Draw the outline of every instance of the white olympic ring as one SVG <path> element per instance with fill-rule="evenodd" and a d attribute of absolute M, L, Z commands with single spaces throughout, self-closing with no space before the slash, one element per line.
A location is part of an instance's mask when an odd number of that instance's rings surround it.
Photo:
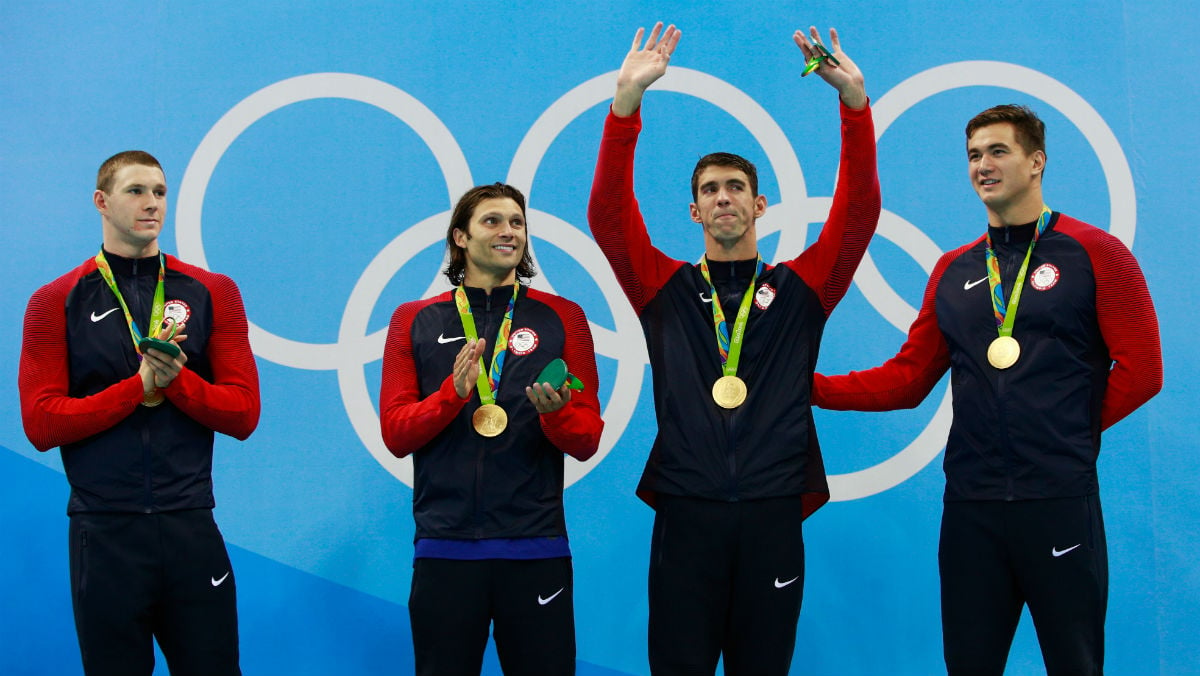
<path fill-rule="evenodd" d="M 446 181 L 449 205 L 472 186 L 470 171 L 466 159 L 453 136 L 436 115 L 414 97 L 391 85 L 365 76 L 343 73 L 317 73 L 286 79 L 254 92 L 223 115 L 201 141 L 185 170 L 176 207 L 177 245 L 182 256 L 200 267 L 208 269 L 201 229 L 203 203 L 208 184 L 219 161 L 235 140 L 255 122 L 285 106 L 314 99 L 335 98 L 354 100 L 382 109 L 409 125 L 431 149 Z M 353 344 L 311 344 L 283 338 L 249 322 L 250 340 L 256 354 L 279 364 L 301 369 L 328 370 L 341 368 L 357 354 L 365 352 L 381 354 L 386 332 L 385 328 L 366 338 L 362 335 L 352 338 Z"/>
<path fill-rule="evenodd" d="M 378 106 L 411 126 L 432 149 L 446 180 L 451 201 L 472 185 L 466 160 L 449 131 L 422 103 L 389 84 L 353 74 L 319 73 L 285 80 L 253 93 L 222 117 L 200 144 L 185 173 L 178 202 L 177 228 L 180 254 L 207 268 L 199 226 L 204 193 L 218 161 L 235 139 L 258 119 L 290 103 L 319 98 L 345 98 Z M 449 211 L 429 217 L 395 237 L 369 264 L 352 291 L 340 324 L 337 343 L 318 345 L 282 339 L 250 323 L 255 353 L 277 363 L 304 369 L 337 370 L 341 396 L 353 428 L 377 461 L 406 484 L 412 486 L 411 459 L 397 460 L 383 447 L 375 411 L 366 384 L 365 365 L 381 357 L 386 329 L 367 335 L 370 314 L 389 280 L 416 253 L 441 240 Z M 1132 176 L 1115 136 L 1096 112 L 1069 88 L 1034 70 L 997 62 L 961 62 L 930 69 L 899 84 L 873 106 L 877 139 L 908 108 L 935 93 L 966 86 L 1036 87 L 1032 94 L 1060 109 L 1081 129 L 1100 157 L 1109 187 L 1113 233 L 1131 246 L 1136 208 L 1133 200 L 1120 201 L 1118 192 L 1133 192 Z M 755 101 L 731 85 L 701 72 L 674 66 L 655 88 L 688 94 L 722 108 L 745 126 L 769 157 L 782 197 L 759 222 L 759 237 L 781 232 L 773 261 L 778 262 L 780 251 L 801 250 L 807 238 L 807 223 L 825 221 L 832 199 L 808 197 L 800 164 L 782 130 Z M 586 463 L 567 463 L 566 484 L 571 485 L 598 464 L 620 438 L 636 410 L 647 356 L 640 334 L 640 325 L 594 241 L 580 229 L 530 207 L 531 221 L 547 224 L 537 234 L 572 254 L 588 271 L 609 270 L 596 281 L 613 313 L 615 332 L 591 323 L 598 353 L 618 359 L 617 378 L 604 413 L 606 428 L 599 452 Z M 832 500 L 852 500 L 882 492 L 910 478 L 941 452 L 950 425 L 951 399 L 949 387 L 927 427 L 902 452 L 863 470 L 828 477 Z M 533 178 L 549 147 L 562 131 L 585 111 L 609 99 L 616 71 L 590 79 L 563 95 L 535 121 L 514 155 L 507 182 L 523 190 L 532 202 Z M 917 313 L 886 282 L 868 255 L 854 278 L 872 307 L 903 332 Z M 886 210 L 881 214 L 878 233 L 910 253 L 928 274 L 942 251 L 915 226 Z M 436 278 L 423 295 L 435 294 L 444 287 Z M 553 291 L 550 281 L 543 275 L 533 285 Z M 799 194 L 792 201 L 782 199 L 783 194 Z"/>

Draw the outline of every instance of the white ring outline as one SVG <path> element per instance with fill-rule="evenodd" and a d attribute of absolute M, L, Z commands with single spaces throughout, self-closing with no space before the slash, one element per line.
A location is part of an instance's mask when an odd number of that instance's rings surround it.
<path fill-rule="evenodd" d="M 450 204 L 472 186 L 469 166 L 453 135 L 437 116 L 421 102 L 399 88 L 376 79 L 349 73 L 314 73 L 286 79 L 260 89 L 238 103 L 220 118 L 200 142 L 184 173 L 176 206 L 176 236 L 180 256 L 201 267 L 209 269 L 202 238 L 201 219 L 205 194 L 215 168 L 234 141 L 252 125 L 272 112 L 292 104 L 315 99 L 347 99 L 368 104 L 388 112 L 412 128 L 432 151 L 445 179 Z M 360 335 L 349 343 L 306 343 L 277 336 L 248 320 L 251 346 L 256 354 L 281 365 L 308 370 L 338 370 L 345 362 L 344 354 L 369 353 L 377 347 L 381 356 L 386 328 L 366 337 Z"/>

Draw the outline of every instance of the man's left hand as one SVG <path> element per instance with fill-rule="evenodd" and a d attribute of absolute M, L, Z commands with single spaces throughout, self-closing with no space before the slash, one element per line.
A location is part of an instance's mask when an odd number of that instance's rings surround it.
<path fill-rule="evenodd" d="M 560 409 L 570 401 L 571 397 L 569 386 L 565 384 L 557 390 L 550 387 L 548 383 L 535 383 L 525 389 L 529 399 L 535 406 L 539 414 L 551 413 Z"/>

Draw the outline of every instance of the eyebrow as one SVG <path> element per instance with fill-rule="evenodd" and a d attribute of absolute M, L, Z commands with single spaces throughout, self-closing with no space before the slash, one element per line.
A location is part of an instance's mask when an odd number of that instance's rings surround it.
<path fill-rule="evenodd" d="M 706 181 L 699 186 L 702 188 L 712 187 L 720 184 L 746 186 L 748 182 L 740 178 L 730 178 L 723 181 L 714 180 Z"/>
<path fill-rule="evenodd" d="M 981 150 L 990 150 L 998 148 L 1002 148 L 1007 149 L 1011 147 L 1005 142 L 994 142 L 986 146 Z M 982 149 L 977 146 L 968 146 L 967 149 L 968 153 L 980 150 Z"/>

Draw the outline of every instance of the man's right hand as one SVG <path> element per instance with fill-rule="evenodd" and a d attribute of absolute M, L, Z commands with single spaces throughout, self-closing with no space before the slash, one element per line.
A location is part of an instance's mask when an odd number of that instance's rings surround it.
<path fill-rule="evenodd" d="M 462 399 L 468 398 L 475 387 L 481 370 L 481 360 L 486 344 L 485 339 L 467 340 L 455 359 L 453 374 L 454 383 L 457 394 Z"/>
<path fill-rule="evenodd" d="M 673 24 L 662 31 L 663 23 L 656 23 L 644 45 L 641 44 L 644 34 L 644 28 L 639 28 L 636 34 L 631 48 L 625 58 L 617 77 L 617 89 L 612 106 L 612 112 L 619 117 L 629 117 L 640 107 L 643 95 L 646 89 L 665 74 L 671 56 L 679 41 L 681 33 Z"/>

